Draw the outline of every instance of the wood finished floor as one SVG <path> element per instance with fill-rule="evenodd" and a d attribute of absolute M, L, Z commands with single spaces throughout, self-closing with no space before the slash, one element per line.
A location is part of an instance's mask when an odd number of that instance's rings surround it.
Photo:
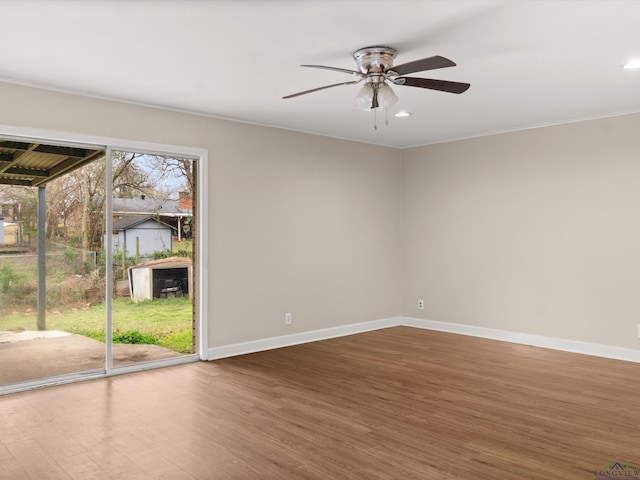
<path fill-rule="evenodd" d="M 403 327 L 394 328 L 212 362 L 197 363 L 50 388 L 0 397 L 0 479 L 377 479 L 594 479 L 594 472 L 614 460 L 640 466 L 640 365 L 507 343 Z"/>

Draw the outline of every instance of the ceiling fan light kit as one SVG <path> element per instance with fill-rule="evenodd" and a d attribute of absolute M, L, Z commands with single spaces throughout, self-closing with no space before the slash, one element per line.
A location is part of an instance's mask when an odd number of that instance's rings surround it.
<path fill-rule="evenodd" d="M 383 46 L 371 46 L 358 49 L 353 53 L 353 57 L 356 62 L 357 70 L 352 70 L 321 65 L 300 65 L 304 67 L 331 70 L 349 74 L 358 77 L 358 79 L 324 86 L 300 92 L 283 97 L 287 99 L 337 86 L 357 84 L 361 82 L 365 82 L 355 99 L 355 107 L 365 110 L 388 109 L 399 100 L 387 82 L 397 85 L 409 86 L 459 94 L 467 90 L 471 84 L 465 83 L 423 78 L 408 77 L 404 75 L 417 72 L 455 66 L 455 62 L 440 56 L 434 56 L 399 65 L 394 67 L 393 62 L 397 54 L 397 50 L 391 47 Z"/>
<path fill-rule="evenodd" d="M 362 110 L 369 111 L 373 108 L 374 96 L 377 97 L 377 108 L 388 108 L 394 105 L 398 100 L 398 98 L 390 87 L 383 83 L 378 85 L 365 84 L 360 90 L 354 101 L 356 107 Z"/>
<path fill-rule="evenodd" d="M 398 99 L 393 90 L 387 84 L 383 83 L 378 88 L 378 102 L 380 107 L 385 109 L 390 107 L 397 103 Z"/>
<path fill-rule="evenodd" d="M 373 88 L 369 85 L 362 86 L 354 100 L 354 103 L 357 108 L 368 111 L 371 109 L 371 105 L 373 100 Z"/>

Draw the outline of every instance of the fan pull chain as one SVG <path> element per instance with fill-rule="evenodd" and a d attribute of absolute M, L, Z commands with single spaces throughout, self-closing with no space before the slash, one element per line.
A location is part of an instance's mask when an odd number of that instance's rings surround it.
<path fill-rule="evenodd" d="M 374 114 L 373 131 L 377 131 L 378 128 L 377 123 L 377 114 L 378 108 L 372 109 L 372 110 Z M 388 109 L 384 108 L 385 114 L 385 126 L 389 126 L 390 124 L 388 118 Z"/>

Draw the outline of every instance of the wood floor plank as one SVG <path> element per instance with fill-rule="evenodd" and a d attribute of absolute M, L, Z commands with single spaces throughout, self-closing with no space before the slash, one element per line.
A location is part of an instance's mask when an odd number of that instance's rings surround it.
<path fill-rule="evenodd" d="M 63 470 L 74 480 L 99 480 L 111 478 L 111 475 L 97 464 L 85 453 L 84 453 L 56 459 Z"/>
<path fill-rule="evenodd" d="M 637 364 L 406 327 L 398 327 L 211 362 L 196 363 L 0 397 L 0 478 L 175 479 L 456 479 L 588 479 L 610 462 L 617 461 L 640 467 L 640 368 Z"/>
<path fill-rule="evenodd" d="M 26 479 L 30 478 L 29 474 L 14 460 L 10 461 L 0 461 L 0 480 L 7 480 Z"/>
<path fill-rule="evenodd" d="M 45 478 L 54 480 L 71 480 L 71 478 L 65 471 L 46 450 L 41 447 L 35 439 L 29 439 L 10 443 L 7 447 L 17 462 L 18 466 L 22 467 L 25 473 L 25 478 Z"/>

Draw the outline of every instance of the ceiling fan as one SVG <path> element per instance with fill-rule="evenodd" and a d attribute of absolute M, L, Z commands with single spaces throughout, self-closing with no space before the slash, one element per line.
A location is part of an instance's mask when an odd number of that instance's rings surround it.
<path fill-rule="evenodd" d="M 471 85 L 466 83 L 424 78 L 408 77 L 404 75 L 423 71 L 455 66 L 454 62 L 441 56 L 432 56 L 393 67 L 393 61 L 397 54 L 397 50 L 393 48 L 384 46 L 370 46 L 354 51 L 353 57 L 357 64 L 357 70 L 352 70 L 320 65 L 300 65 L 304 67 L 332 70 L 353 75 L 359 79 L 324 86 L 288 95 L 282 98 L 287 99 L 338 86 L 358 84 L 363 81 L 365 82 L 355 100 L 356 107 L 366 110 L 371 110 L 379 108 L 387 108 L 394 104 L 398 99 L 387 83 L 423 88 L 458 94 L 465 92 Z"/>

